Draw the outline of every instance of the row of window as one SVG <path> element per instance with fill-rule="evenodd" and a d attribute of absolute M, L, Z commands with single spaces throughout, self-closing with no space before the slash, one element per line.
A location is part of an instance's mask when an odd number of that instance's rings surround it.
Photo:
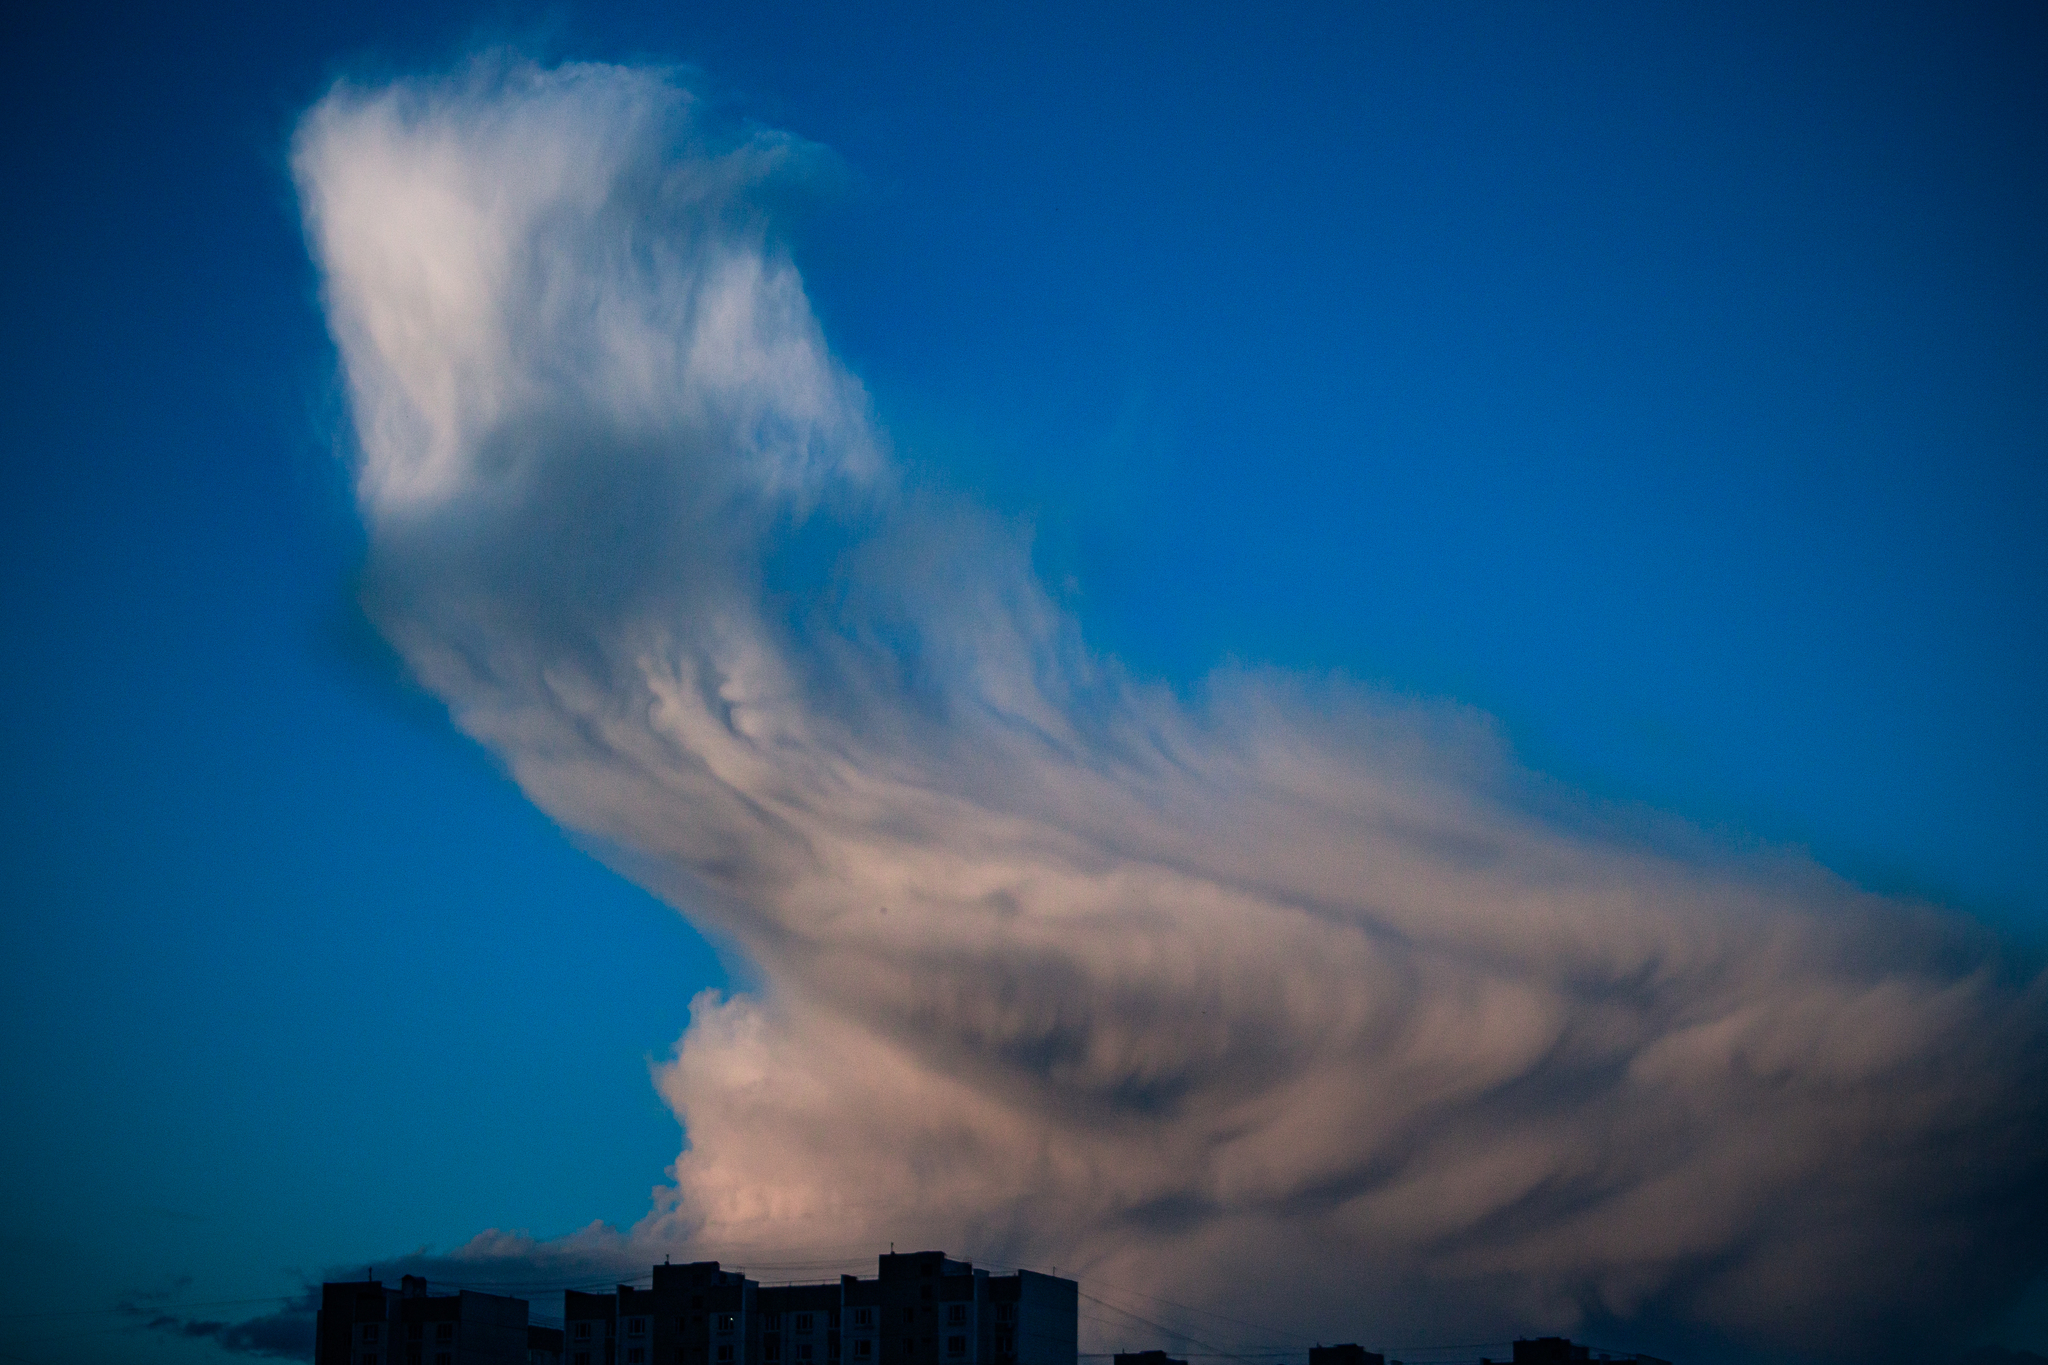
<path fill-rule="evenodd" d="M 874 1342 L 865 1338 L 853 1341 L 853 1355 L 858 1360 L 870 1360 L 873 1356 Z M 964 1336 L 954 1335 L 947 1338 L 947 1355 L 956 1357 L 964 1356 L 966 1352 L 966 1340 Z M 904 1342 L 904 1353 L 908 1355 L 914 1353 L 915 1347 L 914 1340 L 906 1338 Z"/>
<path fill-rule="evenodd" d="M 965 1303 L 947 1304 L 946 1319 L 948 1325 L 957 1326 L 966 1325 L 969 1320 L 969 1305 Z M 854 1327 L 865 1327 L 873 1325 L 875 1309 L 862 1307 L 852 1309 Z M 994 1304 L 996 1322 L 1007 1323 L 1015 1320 L 1016 1305 L 1009 1303 Z M 903 1311 L 903 1322 L 910 1323 L 915 1321 L 916 1311 L 914 1307 L 906 1306 Z"/>
<path fill-rule="evenodd" d="M 360 1327 L 360 1336 L 364 1344 L 373 1344 L 379 1341 L 381 1324 L 367 1323 Z M 453 1341 L 455 1324 L 444 1322 L 435 1324 L 436 1330 L 435 1341 L 444 1343 Z M 408 1338 L 412 1340 L 423 1340 L 423 1323 L 411 1323 L 406 1325 Z"/>
<path fill-rule="evenodd" d="M 790 1313 L 792 1330 L 798 1335 L 814 1333 L 816 1327 L 815 1314 L 811 1312 Z M 722 1313 L 715 1315 L 714 1328 L 718 1334 L 730 1334 L 738 1329 L 738 1314 Z M 966 1325 L 968 1321 L 968 1304 L 954 1303 L 947 1306 L 947 1324 L 954 1326 Z M 870 1328 L 875 1322 L 875 1308 L 858 1307 L 851 1310 L 853 1326 Z M 626 1334 L 630 1336 L 646 1336 L 650 1320 L 642 1316 L 626 1319 Z M 996 1320 L 1000 1323 L 1014 1321 L 1015 1304 L 995 1304 Z M 782 1313 L 771 1312 L 762 1315 L 764 1328 L 770 1332 L 780 1331 Z M 575 1339 L 588 1339 L 592 1330 L 588 1321 L 575 1324 Z M 904 1307 L 904 1322 L 915 1322 L 915 1308 Z M 374 1341 L 374 1326 L 365 1328 L 365 1341 Z M 447 1340 L 451 1325 L 441 1324 L 441 1340 Z M 679 1328 L 687 1331 L 691 1324 L 688 1319 L 678 1319 Z"/>
<path fill-rule="evenodd" d="M 817 1314 L 810 1312 L 798 1312 L 789 1314 L 793 1331 L 800 1334 L 807 1334 L 815 1331 Z M 764 1329 L 769 1332 L 781 1331 L 783 1313 L 767 1312 L 762 1315 Z M 837 1326 L 836 1313 L 827 1312 L 821 1315 L 826 1318 L 828 1326 Z M 865 1320 L 860 1316 L 868 1310 L 855 1310 L 857 1323 Z"/>
<path fill-rule="evenodd" d="M 963 1335 L 955 1334 L 947 1336 L 945 1354 L 950 1358 L 964 1358 L 967 1353 L 967 1338 Z M 874 1341 L 867 1339 L 853 1341 L 853 1356 L 860 1360 L 872 1360 Z M 995 1348 L 998 1356 L 1014 1355 L 1014 1339 L 1005 1333 L 996 1337 Z M 715 1352 L 719 1365 L 731 1365 L 734 1359 L 734 1348 L 729 1344 L 721 1344 Z M 628 1349 L 626 1355 L 627 1365 L 642 1365 L 645 1360 L 645 1348 L 635 1346 Z M 807 1361 L 813 1359 L 810 1344 L 802 1343 L 797 1346 L 796 1360 Z M 573 1354 L 573 1365 L 591 1365 L 591 1353 L 584 1351 Z M 774 1361 L 779 1357 L 771 1343 L 764 1354 L 766 1360 Z M 915 1344 L 913 1339 L 905 1339 L 905 1355 L 913 1354 Z M 436 1365 L 449 1365 L 450 1357 L 444 1352 L 437 1357 Z M 375 1355 L 364 1355 L 362 1365 L 377 1365 Z M 680 1363 L 686 1359 L 685 1352 L 679 1349 L 676 1356 Z M 410 1365 L 419 1365 L 416 1352 Z"/>
<path fill-rule="evenodd" d="M 632 1337 L 647 1336 L 651 1320 L 643 1316 L 625 1319 L 625 1334 Z M 737 1329 L 738 1316 L 734 1314 L 718 1314 L 713 1327 L 720 1334 L 731 1334 Z M 573 1337 L 578 1340 L 588 1340 L 592 1334 L 592 1323 L 587 1320 L 573 1323 Z M 692 1325 L 689 1318 L 678 1318 L 678 1330 L 688 1331 Z M 799 1329 L 809 1331 L 807 1323 Z"/>
<path fill-rule="evenodd" d="M 801 1335 L 815 1332 L 815 1315 L 809 1311 L 790 1314 L 794 1333 Z M 961 1327 L 968 1323 L 968 1304 L 956 1303 L 947 1305 L 947 1324 Z M 647 1336 L 650 1318 L 634 1317 L 626 1320 L 626 1335 L 633 1337 Z M 737 1330 L 738 1314 L 717 1314 L 714 1325 L 719 1334 L 730 1334 Z M 854 1327 L 873 1327 L 875 1310 L 866 1307 L 851 1309 Z M 1015 1304 L 995 1304 L 997 1322 L 1004 1323 L 1015 1321 Z M 588 1340 L 593 1326 L 588 1320 L 573 1324 L 573 1339 Z M 780 1329 L 780 1313 L 763 1314 L 764 1326 L 771 1332 Z M 794 1359 L 812 1360 L 812 1351 L 809 1343 L 797 1343 Z M 452 1341 L 452 1324 L 438 1324 L 437 1340 Z M 377 1329 L 374 1324 L 363 1327 L 364 1341 L 375 1342 Z M 780 1355 L 774 1342 L 767 1344 L 766 1359 L 773 1361 Z M 904 1307 L 904 1322 L 915 1322 L 915 1308 Z M 719 1360 L 730 1360 L 731 1347 L 721 1345 Z M 679 1330 L 688 1330 L 690 1324 L 687 1319 L 678 1319 Z M 867 1355 L 862 1343 L 856 1343 L 856 1356 Z M 412 1324 L 412 1336 L 419 1336 L 419 1324 Z M 949 1343 L 965 1338 L 951 1337 Z"/>
<path fill-rule="evenodd" d="M 967 1339 L 964 1335 L 954 1334 L 946 1338 L 946 1356 L 951 1357 L 964 1357 L 967 1353 Z M 872 1359 L 874 1342 L 868 1339 L 857 1339 L 852 1342 L 853 1356 L 859 1360 Z M 1013 1349 L 1012 1339 L 1004 1335 L 999 1335 L 996 1340 L 996 1350 L 1002 1354 L 1010 1354 Z M 914 1350 L 914 1340 L 907 1338 L 903 1340 L 905 1353 L 910 1355 Z"/>
<path fill-rule="evenodd" d="M 735 1360 L 735 1348 L 730 1344 L 722 1344 L 716 1347 L 715 1358 L 719 1365 L 731 1365 Z M 628 1347 L 626 1358 L 629 1365 L 637 1365 L 645 1359 L 645 1348 L 637 1346 Z M 590 1365 L 590 1353 L 586 1351 L 575 1352 L 572 1365 Z M 679 1348 L 677 1352 L 677 1360 L 681 1362 L 686 1360 L 685 1348 Z"/>
<path fill-rule="evenodd" d="M 646 1358 L 646 1347 L 629 1347 L 626 1353 L 627 1365 L 642 1365 Z M 717 1360 L 723 1365 L 729 1365 L 734 1359 L 733 1349 L 729 1344 L 718 1347 Z M 586 1351 L 575 1352 L 572 1358 L 573 1365 L 591 1365 L 591 1353 Z M 677 1353 L 677 1361 L 683 1363 L 686 1359 L 685 1350 L 679 1349 Z"/>
<path fill-rule="evenodd" d="M 625 1355 L 626 1365 L 643 1365 L 646 1360 L 646 1347 L 633 1346 L 628 1348 Z M 717 1347 L 716 1358 L 720 1365 L 732 1365 L 735 1359 L 734 1347 L 728 1343 Z M 592 1357 L 590 1351 L 579 1351 L 572 1354 L 572 1365 L 591 1365 Z M 680 1365 L 687 1360 L 686 1349 L 679 1348 L 675 1356 Z M 448 1365 L 445 1359 L 437 1365 Z"/>

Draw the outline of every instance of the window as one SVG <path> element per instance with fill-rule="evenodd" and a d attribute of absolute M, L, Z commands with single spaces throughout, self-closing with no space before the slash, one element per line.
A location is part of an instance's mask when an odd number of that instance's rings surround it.
<path fill-rule="evenodd" d="M 454 1324 L 450 1323 L 437 1324 L 436 1333 L 436 1343 L 452 1342 L 454 1338 Z"/>
<path fill-rule="evenodd" d="M 635 1337 L 645 1335 L 646 1329 L 646 1319 L 636 1317 L 628 1320 L 627 1331 L 628 1335 Z"/>
<path fill-rule="evenodd" d="M 921 1298 L 928 1302 L 932 1300 L 933 1296 L 933 1291 L 931 1286 L 927 1285 L 921 1288 Z"/>
<path fill-rule="evenodd" d="M 873 1342 L 866 1339 L 858 1339 L 853 1344 L 853 1353 L 856 1358 L 865 1360 L 871 1357 Z"/>
<path fill-rule="evenodd" d="M 588 1340 L 591 1335 L 590 1325 L 587 1321 L 576 1323 L 574 1327 L 574 1337 L 578 1340 Z M 580 1362 L 580 1365 L 587 1365 L 587 1362 Z"/>
<path fill-rule="evenodd" d="M 423 1324 L 415 1322 L 408 1325 L 407 1330 L 407 1335 L 410 1340 L 420 1340 L 423 1335 Z"/>
<path fill-rule="evenodd" d="M 422 1350 L 418 1347 L 410 1347 L 407 1354 L 407 1365 L 422 1365 Z"/>
<path fill-rule="evenodd" d="M 716 1318 L 716 1330 L 721 1333 L 730 1333 L 735 1330 L 737 1318 L 735 1314 L 719 1314 Z"/>
<path fill-rule="evenodd" d="M 903 1321 L 907 1324 L 915 1322 L 915 1309 L 909 1306 L 905 1306 L 903 1314 Z"/>
<path fill-rule="evenodd" d="M 703 1295 L 692 1295 L 690 1305 L 693 1310 L 700 1310 L 705 1307 Z"/>
<path fill-rule="evenodd" d="M 813 1315 L 809 1313 L 797 1313 L 795 1317 L 795 1332 L 802 1334 L 809 1334 L 813 1329 Z"/>
<path fill-rule="evenodd" d="M 452 1365 L 453 1356 L 451 1352 L 437 1352 L 435 1359 L 436 1365 Z"/>
<path fill-rule="evenodd" d="M 998 1355 L 1014 1355 L 1014 1337 L 1007 1333 L 998 1333 L 995 1339 L 995 1349 Z"/>
<path fill-rule="evenodd" d="M 723 1365 L 728 1365 L 733 1359 L 733 1346 L 729 1343 L 717 1346 L 716 1359 Z"/>
<path fill-rule="evenodd" d="M 361 1339 L 365 1344 L 376 1343 L 379 1338 L 379 1326 L 375 1324 L 364 1324 L 361 1329 Z"/>
<path fill-rule="evenodd" d="M 644 1347 L 631 1347 L 626 1354 L 629 1365 L 644 1365 L 645 1357 Z"/>
<path fill-rule="evenodd" d="M 967 1320 L 967 1309 L 965 1304 L 952 1304 L 947 1307 L 947 1320 L 950 1325 L 964 1325 Z"/>
<path fill-rule="evenodd" d="M 1008 1303 L 1003 1303 L 996 1306 L 996 1321 L 1005 1323 L 1014 1321 L 1016 1305 Z"/>
<path fill-rule="evenodd" d="M 572 1365 L 591 1365 L 591 1356 L 588 1351 L 576 1352 L 573 1358 Z"/>
<path fill-rule="evenodd" d="M 361 1365 L 378 1365 L 378 1355 L 372 1351 L 361 1355 L 360 1359 Z"/>
<path fill-rule="evenodd" d="M 853 1310 L 854 1324 L 859 1327 L 868 1327 L 872 1325 L 873 1310 L 869 1308 L 857 1308 Z"/>
<path fill-rule="evenodd" d="M 797 1343 L 796 1350 L 796 1360 L 801 1361 L 810 1361 L 813 1357 L 813 1348 L 810 1342 Z"/>
<path fill-rule="evenodd" d="M 966 1336 L 957 1334 L 947 1336 L 946 1348 L 948 1356 L 959 1357 L 966 1355 Z"/>
<path fill-rule="evenodd" d="M 768 1312 L 763 1315 L 763 1321 L 764 1329 L 771 1332 L 779 1330 L 781 1316 L 780 1312 Z"/>
<path fill-rule="evenodd" d="M 780 1358 L 780 1344 L 779 1337 L 773 1336 L 764 1337 L 763 1346 L 763 1358 L 765 1362 L 777 1362 Z"/>

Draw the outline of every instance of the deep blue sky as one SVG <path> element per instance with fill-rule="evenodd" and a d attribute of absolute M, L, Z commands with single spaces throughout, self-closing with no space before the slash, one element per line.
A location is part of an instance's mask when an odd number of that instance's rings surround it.
<path fill-rule="evenodd" d="M 332 439 L 340 408 L 284 163 L 291 122 L 336 74 L 443 66 L 479 42 L 513 39 L 538 54 L 690 61 L 724 107 L 834 148 L 846 176 L 806 210 L 792 241 L 827 329 L 914 471 L 1037 524 L 1040 560 L 1098 644 L 1143 673 L 1187 684 L 1224 657 L 1326 670 L 1489 710 L 1527 762 L 1574 785 L 1813 853 L 1868 887 L 1922 893 L 2039 946 L 2048 928 L 2048 23 L 2039 7 L 1329 7 L 1282 16 L 1184 7 L 863 13 L 794 5 L 524 9 L 359 5 L 47 12 L 16 40 L 6 99 L 5 456 L 4 884 L 0 1160 L 1 1313 L 90 1307 L 191 1274 L 190 1299 L 276 1294 L 306 1271 L 511 1226 L 553 1235 L 594 1218 L 633 1221 L 680 1141 L 644 1070 L 684 1027 L 688 997 L 726 973 L 682 920 L 577 852 L 406 684 L 352 605 L 360 538 Z M 113 1334 L 91 1349 L 150 1359 L 173 1348 Z"/>

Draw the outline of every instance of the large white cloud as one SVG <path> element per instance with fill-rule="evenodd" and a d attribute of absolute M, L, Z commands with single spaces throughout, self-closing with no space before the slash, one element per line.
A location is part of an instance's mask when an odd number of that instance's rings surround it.
<path fill-rule="evenodd" d="M 1485 1336 L 1627 1318 L 1697 1324 L 1766 1344 L 1852 1349 L 1941 1329 L 2005 1296 L 2043 1261 L 2048 1189 L 2044 987 L 1962 924 L 1861 893 L 1800 858 L 1722 849 L 1674 824 L 1594 809 L 1514 768 L 1483 717 L 1269 673 L 1221 672 L 1186 701 L 1091 654 L 1032 576 L 1026 545 L 999 520 L 897 489 L 859 384 L 832 358 L 765 207 L 820 154 L 789 137 L 708 127 L 685 85 L 659 70 L 492 62 L 443 78 L 334 89 L 302 122 L 294 162 L 353 411 L 374 616 L 464 729 L 501 757 L 533 801 L 743 954 L 760 985 L 731 999 L 703 995 L 661 1085 L 689 1141 L 639 1239 L 774 1261 L 778 1249 L 898 1240 L 1062 1267 L 1331 1335 Z M 797 528 L 840 547 L 828 570 L 791 548 Z"/>

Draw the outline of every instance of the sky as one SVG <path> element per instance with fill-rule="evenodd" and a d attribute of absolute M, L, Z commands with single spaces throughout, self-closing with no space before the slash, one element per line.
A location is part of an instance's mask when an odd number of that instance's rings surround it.
<path fill-rule="evenodd" d="M 909 1239 L 1373 1345 L 1569 1329 L 1669 1353 L 1827 1356 L 1843 1320 L 2048 1351 L 2040 959 L 2048 933 L 2048 623 L 2042 21 L 2023 7 L 1215 11 L 399 8 L 45 14 L 8 89 L 7 622 L 4 1014 L 6 1351 L 18 1359 L 223 1360 L 222 1336 L 139 1324 L 249 1319 L 337 1267 L 427 1264 L 444 1283 L 605 1273 L 668 1247 L 808 1274 Z"/>

